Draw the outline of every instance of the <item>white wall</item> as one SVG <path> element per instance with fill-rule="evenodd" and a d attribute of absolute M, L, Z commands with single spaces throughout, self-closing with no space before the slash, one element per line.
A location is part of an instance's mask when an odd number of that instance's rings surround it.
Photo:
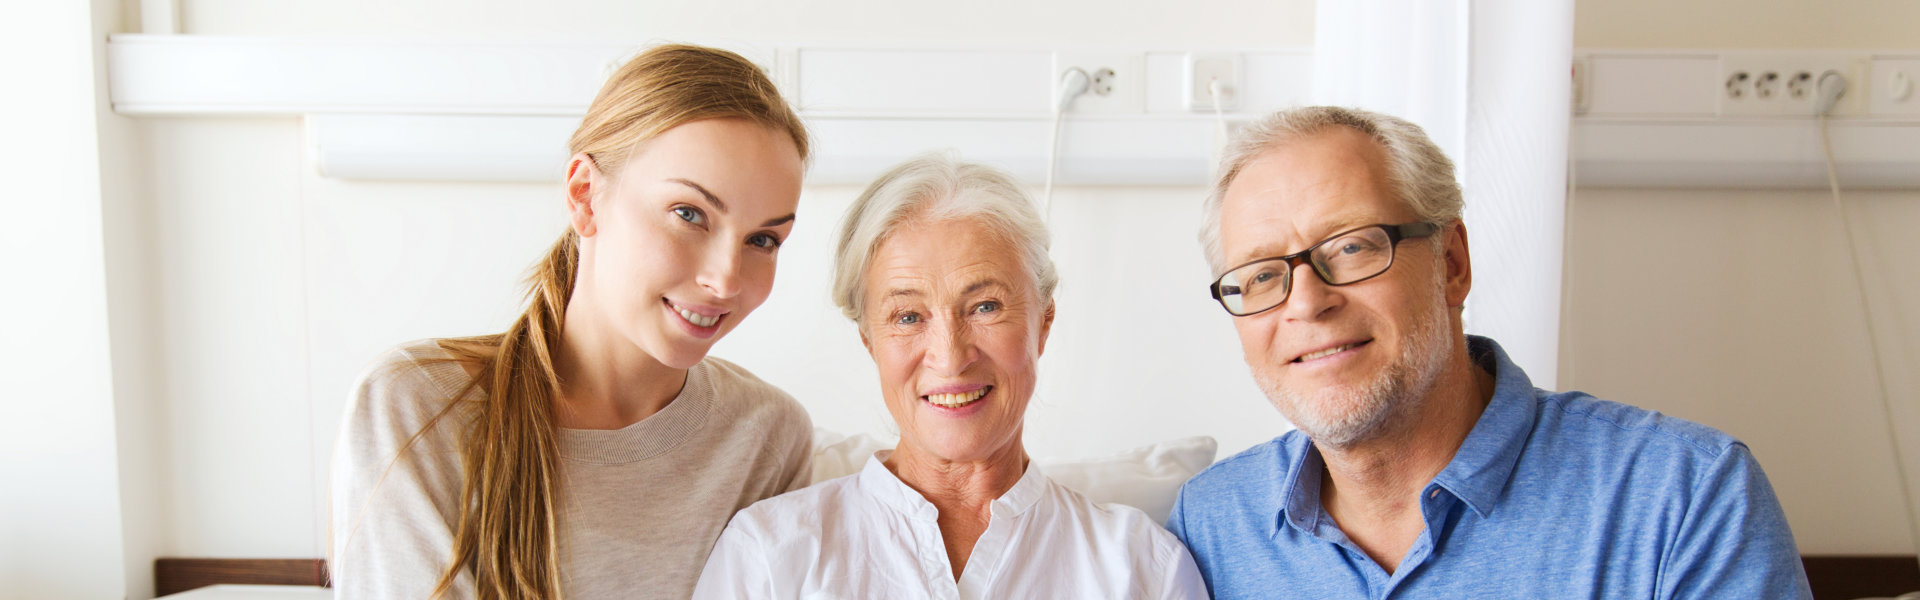
<path fill-rule="evenodd" d="M 1073 44 L 1136 47 L 1144 43 L 1184 47 L 1284 47 L 1312 44 L 1314 0 L 1223 0 L 1204 2 L 1170 2 L 1151 0 L 983 0 L 961 3 L 906 3 L 883 0 L 674 2 L 668 1 L 559 0 L 539 3 L 492 0 L 451 5 L 431 0 L 281 0 L 273 2 L 246 0 L 181 0 L 184 32 L 197 34 L 414 36 L 501 39 L 634 41 L 654 38 L 882 44 L 1012 44 L 1046 46 Z"/>
<path fill-rule="evenodd" d="M 153 593 L 154 564 L 170 532 L 162 502 L 156 501 L 171 484 L 166 455 L 156 451 L 166 431 L 157 424 L 162 415 L 162 367 L 158 352 L 160 341 L 158 306 L 147 299 L 160 282 L 153 276 L 155 237 L 151 226 L 154 208 L 145 190 L 153 175 L 140 145 L 145 131 L 138 121 L 112 112 L 106 91 L 106 58 L 102 47 L 108 34 L 129 31 L 128 13 L 114 0 L 92 0 L 93 42 L 96 46 L 94 72 L 99 90 L 96 107 L 101 172 L 99 180 L 104 234 L 105 271 L 114 417 L 119 477 L 125 592 L 130 597 L 146 597 Z"/>
<path fill-rule="evenodd" d="M 103 196 L 120 190 L 105 179 L 127 180 L 111 149 L 125 134 L 106 110 L 100 70 L 103 33 L 118 21 L 95 18 L 99 4 L 66 2 L 13 6 L 0 24 L 0 69 L 11 82 L 0 109 L 0 211 L 0 273 L 7 283 L 0 297 L 0 313 L 9 316 L 0 345 L 0 378 L 8 387 L 0 397 L 0 503 L 0 598 L 106 598 L 123 596 L 131 578 L 127 548 L 151 538 L 137 511 L 123 524 L 113 362 L 108 324 L 107 208 L 114 203 Z"/>
<path fill-rule="evenodd" d="M 1817 48 L 1912 49 L 1920 42 L 1914 23 L 1920 23 L 1920 4 L 1909 0 L 1848 0 L 1832 2 L 1797 0 L 1585 0 L 1576 3 L 1575 42 L 1577 48 Z"/>
<path fill-rule="evenodd" d="M 228 557 L 317 557 L 312 517 L 325 509 L 309 499 L 311 442 L 305 388 L 302 241 L 299 226 L 299 131 L 296 120 L 207 122 L 148 120 L 144 150 L 153 173 L 150 235 L 157 251 L 150 258 L 158 284 L 148 297 L 162 325 L 158 352 L 162 372 L 159 452 L 165 456 L 171 485 L 160 497 L 169 528 L 165 556 L 206 556 L 202 549 L 214 544 Z"/>

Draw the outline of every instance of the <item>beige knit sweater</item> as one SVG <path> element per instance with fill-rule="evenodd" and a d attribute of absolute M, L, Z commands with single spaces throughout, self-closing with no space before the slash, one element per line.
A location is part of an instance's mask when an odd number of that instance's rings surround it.
<path fill-rule="evenodd" d="M 563 460 L 560 518 L 563 589 L 568 598 L 687 598 L 713 545 L 734 512 L 760 500 L 807 484 L 812 428 L 807 414 L 793 398 L 735 365 L 711 356 L 689 370 L 683 391 L 661 411 L 621 430 L 560 430 L 559 450 Z M 399 449 L 470 380 L 457 363 L 429 361 L 448 356 L 430 339 L 390 350 L 363 375 L 353 392 L 337 442 L 332 466 L 331 569 L 337 598 L 426 598 L 452 557 L 453 534 L 458 523 L 462 472 L 459 441 L 477 403 L 465 403 L 438 422 L 402 455 Z M 473 597 L 471 571 L 458 578 L 452 598 Z"/>

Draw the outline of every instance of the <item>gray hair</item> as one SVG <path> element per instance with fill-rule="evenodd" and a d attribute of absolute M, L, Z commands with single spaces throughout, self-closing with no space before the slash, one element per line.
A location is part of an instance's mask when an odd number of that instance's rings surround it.
<path fill-rule="evenodd" d="M 1216 275 L 1226 268 L 1220 237 L 1220 223 L 1224 194 L 1245 166 L 1269 150 L 1295 140 L 1311 136 L 1333 127 L 1347 127 L 1370 136 L 1386 153 L 1387 179 L 1394 195 L 1422 220 L 1444 225 L 1461 218 L 1464 206 L 1461 190 L 1455 179 L 1453 164 L 1419 126 L 1397 117 L 1358 109 L 1327 106 L 1311 106 L 1282 110 L 1253 123 L 1237 135 L 1224 156 L 1218 176 L 1203 205 L 1203 222 L 1200 237 L 1210 266 Z"/>
<path fill-rule="evenodd" d="M 1013 177 L 993 167 L 962 162 L 944 152 L 918 156 L 894 167 L 871 184 L 851 206 L 842 221 L 836 249 L 832 294 L 846 317 L 865 327 L 861 320 L 864 309 L 866 274 L 877 249 L 902 225 L 960 219 L 975 219 L 995 236 L 1015 247 L 1042 301 L 1051 299 L 1059 277 L 1049 253 L 1050 234 L 1036 207 Z"/>

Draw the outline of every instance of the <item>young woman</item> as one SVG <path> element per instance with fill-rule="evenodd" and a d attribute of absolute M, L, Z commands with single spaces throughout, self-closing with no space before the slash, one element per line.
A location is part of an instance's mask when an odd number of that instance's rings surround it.
<path fill-rule="evenodd" d="M 332 475 L 332 569 L 338 597 L 425 598 L 688 597 L 714 541 L 738 508 L 807 484 L 811 424 L 802 408 L 788 395 L 732 364 L 705 354 L 766 298 L 772 286 L 778 249 L 792 228 L 808 144 L 804 128 L 762 71 L 735 53 L 674 44 L 656 47 L 631 60 L 604 85 L 572 139 L 565 190 L 570 226 L 535 270 L 526 311 L 503 334 L 408 343 L 382 356 L 357 385 L 338 440 Z"/>

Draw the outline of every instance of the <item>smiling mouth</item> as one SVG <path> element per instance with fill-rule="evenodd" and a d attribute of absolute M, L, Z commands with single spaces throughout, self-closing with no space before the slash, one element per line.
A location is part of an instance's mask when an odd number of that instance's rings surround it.
<path fill-rule="evenodd" d="M 1366 345 L 1370 341 L 1360 341 L 1332 347 L 1306 354 L 1296 358 L 1290 362 L 1299 363 L 1315 360 L 1336 354 L 1351 349 Z"/>
<path fill-rule="evenodd" d="M 700 328 L 711 328 L 715 326 L 722 320 L 726 313 L 712 316 L 707 316 L 693 312 L 674 304 L 668 300 L 668 305 L 686 321 Z"/>
<path fill-rule="evenodd" d="M 924 395 L 922 399 L 930 403 L 946 408 L 958 408 L 966 406 L 978 401 L 992 390 L 992 386 L 988 386 L 968 392 Z"/>

